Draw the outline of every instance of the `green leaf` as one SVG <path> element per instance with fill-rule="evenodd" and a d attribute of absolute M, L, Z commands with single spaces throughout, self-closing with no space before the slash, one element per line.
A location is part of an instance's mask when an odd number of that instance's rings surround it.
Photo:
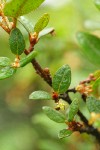
<path fill-rule="evenodd" d="M 0 80 L 2 80 L 6 78 L 8 78 L 15 74 L 16 70 L 16 69 L 9 66 L 5 67 L 0 70 Z"/>
<path fill-rule="evenodd" d="M 87 59 L 88 59 L 94 64 L 100 66 L 100 38 L 97 38 L 99 37 L 86 33 L 80 32 L 77 34 L 77 38 L 81 47 L 82 47 L 83 53 Z"/>
<path fill-rule="evenodd" d="M 93 92 L 96 88 L 96 87 L 100 85 L 100 78 L 98 78 L 94 83 L 92 89 L 93 87 Z"/>
<path fill-rule="evenodd" d="M 100 70 L 98 70 L 93 73 L 94 77 L 96 80 L 91 81 L 90 84 L 92 88 L 93 92 L 92 90 L 92 94 L 96 97 L 100 96 L 99 95 L 100 89 Z"/>
<path fill-rule="evenodd" d="M 39 33 L 39 38 L 40 38 L 48 34 L 52 34 L 54 32 L 54 28 L 50 27 L 52 28 L 48 28 L 43 30 Z"/>
<path fill-rule="evenodd" d="M 46 106 L 44 106 L 43 109 L 44 113 L 52 120 L 58 123 L 64 123 L 66 118 L 65 117 L 63 114 L 55 110 L 50 107 Z"/>
<path fill-rule="evenodd" d="M 36 51 L 32 51 L 32 52 L 25 57 L 26 58 L 21 59 L 20 63 L 20 67 L 24 67 L 25 66 L 29 63 L 37 56 L 37 52 Z"/>
<path fill-rule="evenodd" d="M 52 85 L 52 86 L 54 90 L 55 91 L 61 94 L 61 93 L 65 93 L 63 92 L 67 91 L 68 87 L 69 88 L 71 81 L 71 70 L 69 66 L 67 65 L 63 65 L 62 67 L 58 69 L 53 78 Z"/>
<path fill-rule="evenodd" d="M 95 0 L 95 4 L 98 9 L 100 10 L 100 0 Z"/>
<path fill-rule="evenodd" d="M 63 138 L 70 136 L 73 132 L 73 131 L 66 129 L 64 129 L 60 131 L 58 135 L 58 136 L 60 139 Z"/>
<path fill-rule="evenodd" d="M 3 67 L 7 66 L 11 64 L 11 60 L 9 58 L 5 57 L 0 57 L 0 66 Z"/>
<path fill-rule="evenodd" d="M 90 112 L 100 113 L 100 100 L 98 100 L 93 97 L 88 97 L 86 101 L 86 103 L 87 107 Z"/>
<path fill-rule="evenodd" d="M 33 23 L 32 25 L 32 21 L 31 23 L 30 20 L 25 16 L 21 16 L 18 20 L 24 27 L 28 33 L 32 33 L 34 28 Z"/>
<path fill-rule="evenodd" d="M 21 32 L 18 28 L 15 28 L 11 31 L 9 39 L 10 48 L 13 54 L 14 53 L 16 55 L 21 55 L 23 52 L 25 48 L 25 41 Z"/>
<path fill-rule="evenodd" d="M 30 94 L 29 99 L 38 100 L 51 100 L 52 98 L 50 94 L 44 91 L 34 91 L 34 92 Z"/>
<path fill-rule="evenodd" d="M 38 33 L 44 29 L 48 24 L 50 18 L 49 14 L 45 13 L 38 21 L 35 25 L 34 28 L 34 32 Z"/>
<path fill-rule="evenodd" d="M 93 74 L 96 79 L 100 78 L 100 70 L 98 70 Z"/>
<path fill-rule="evenodd" d="M 74 117 L 77 113 L 79 108 L 79 100 L 78 99 L 74 99 L 71 104 L 69 110 L 68 117 L 68 121 L 73 121 Z"/>
<path fill-rule="evenodd" d="M 9 0 L 5 5 L 4 9 L 4 13 L 6 16 L 15 17 L 16 18 L 23 15 L 27 14 L 32 11 L 38 8 L 44 1 L 45 0 Z"/>

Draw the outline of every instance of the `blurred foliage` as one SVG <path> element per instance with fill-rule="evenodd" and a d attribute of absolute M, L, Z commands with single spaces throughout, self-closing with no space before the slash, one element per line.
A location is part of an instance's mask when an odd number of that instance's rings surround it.
<path fill-rule="evenodd" d="M 4 80 L 0 82 L 0 150 L 64 150 L 68 149 L 75 150 L 82 150 L 86 149 L 89 150 L 93 150 L 97 149 L 93 137 L 86 134 L 81 135 L 78 133 L 73 134 L 71 137 L 59 140 L 57 136 L 59 129 L 62 129 L 62 126 L 50 120 L 43 114 L 41 110 L 41 106 L 48 104 L 49 105 L 53 105 L 52 102 L 36 102 L 32 102 L 28 98 L 29 94 L 35 90 L 44 89 L 51 90 L 48 86 L 40 77 L 35 74 L 31 64 L 18 71 L 14 76 L 9 79 Z M 34 26 L 35 23 L 41 15 L 46 12 L 50 14 L 50 21 L 49 26 L 53 26 L 56 31 L 56 36 L 49 36 L 43 37 L 35 47 L 40 53 L 38 57 L 38 60 L 43 67 L 49 67 L 51 71 L 51 74 L 54 74 L 58 67 L 64 64 L 69 64 L 72 69 L 72 82 L 71 86 L 73 87 L 79 83 L 83 79 L 87 78 L 88 74 L 94 71 L 99 68 L 87 60 L 82 54 L 77 42 L 76 37 L 76 33 L 79 31 L 88 31 L 94 34 L 100 36 L 100 31 L 97 29 L 100 29 L 99 13 L 92 0 L 71 0 L 67 1 L 61 0 L 65 2 L 63 5 L 58 5 L 58 7 L 54 5 L 46 5 L 46 3 L 33 13 L 25 16 L 26 18 L 31 20 Z M 0 28 L 0 44 L 1 48 L 0 55 L 10 57 L 13 61 L 14 57 L 10 52 L 8 41 L 8 35 Z M 20 27 L 25 37 L 28 48 L 28 44 L 27 34 L 25 30 L 19 22 L 17 27 Z M 90 116 L 89 115 L 88 109 L 83 107 L 84 105 L 82 101 L 81 105 L 85 112 L 86 116 Z"/>

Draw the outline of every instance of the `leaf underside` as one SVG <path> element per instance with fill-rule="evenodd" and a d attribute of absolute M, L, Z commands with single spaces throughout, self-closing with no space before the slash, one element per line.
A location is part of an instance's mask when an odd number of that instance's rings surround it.
<path fill-rule="evenodd" d="M 9 58 L 5 57 L 0 57 L 0 67 L 4 67 L 7 66 L 11 64 L 11 60 Z"/>
<path fill-rule="evenodd" d="M 64 138 L 70 136 L 73 132 L 73 131 L 66 129 L 64 129 L 60 131 L 58 135 L 59 138 Z"/>
<path fill-rule="evenodd" d="M 48 93 L 44 91 L 34 91 L 34 92 L 30 94 L 29 99 L 38 100 L 51 100 L 52 98 L 49 93 Z"/>
<path fill-rule="evenodd" d="M 15 74 L 16 70 L 16 69 L 9 66 L 5 67 L 0 70 L 0 80 L 2 80 L 10 77 Z"/>
<path fill-rule="evenodd" d="M 64 123 L 65 121 L 65 116 L 61 113 L 55 110 L 50 107 L 46 106 L 44 106 L 43 109 L 44 113 L 52 120 L 58 123 Z"/>

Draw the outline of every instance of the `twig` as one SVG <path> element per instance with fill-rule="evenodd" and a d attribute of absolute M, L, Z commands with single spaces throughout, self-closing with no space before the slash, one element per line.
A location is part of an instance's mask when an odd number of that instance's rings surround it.
<path fill-rule="evenodd" d="M 42 69 L 42 68 L 38 62 L 34 59 L 33 59 L 31 63 L 32 63 L 33 66 L 36 71 L 36 72 L 40 77 L 44 79 L 45 83 L 46 81 L 48 85 L 51 86 L 52 86 L 52 79 L 50 73 L 49 74 L 44 71 L 46 70 Z M 30 46 L 29 49 L 24 51 L 24 52 L 27 56 L 29 54 L 29 50 L 30 52 L 32 47 L 33 50 L 33 46 Z"/>
<path fill-rule="evenodd" d="M 78 110 L 78 114 L 80 118 L 86 127 L 84 129 L 80 129 L 80 133 L 81 133 L 85 132 L 94 136 L 95 136 L 99 143 L 100 141 L 100 134 L 98 130 L 93 127 L 93 126 L 88 124 L 88 121 L 84 115 L 79 111 Z M 76 93 L 75 89 L 73 88 L 74 89 L 70 89 L 65 93 L 60 95 L 59 98 L 63 98 L 62 99 L 70 104 L 71 104 L 72 101 L 71 100 L 68 94 L 69 92 L 73 92 Z"/>
<path fill-rule="evenodd" d="M 93 126 L 88 124 L 88 121 L 84 115 L 79 111 L 78 110 L 78 115 L 79 115 L 81 120 L 82 120 L 86 127 L 84 129 L 80 129 L 80 133 L 86 132 L 87 133 L 92 135 L 96 137 L 96 138 L 100 143 L 100 134 L 98 130 L 93 127 Z M 33 59 L 31 63 L 32 63 L 33 66 L 36 71 L 36 72 L 40 77 L 44 79 L 44 81 L 46 81 L 48 85 L 50 85 L 52 88 L 52 79 L 49 71 L 47 72 L 43 69 L 42 68 L 38 62 L 34 59 Z M 72 101 L 71 100 L 69 96 L 70 91 L 71 92 L 76 93 L 76 92 L 75 88 L 71 89 L 68 89 L 66 93 L 60 95 L 59 98 L 63 98 L 62 99 L 70 104 L 71 104 Z M 24 52 L 27 56 L 32 51 L 34 50 L 34 47 L 37 42 L 37 41 L 33 36 L 33 39 L 30 39 L 30 44 L 29 49 L 24 51 Z M 6 29 L 7 30 L 3 29 L 9 34 L 11 30 L 11 28 L 9 31 Z M 83 100 L 85 101 L 86 97 L 85 97 L 82 95 Z M 14 28 L 16 26 L 16 22 L 15 20 L 15 24 Z"/>

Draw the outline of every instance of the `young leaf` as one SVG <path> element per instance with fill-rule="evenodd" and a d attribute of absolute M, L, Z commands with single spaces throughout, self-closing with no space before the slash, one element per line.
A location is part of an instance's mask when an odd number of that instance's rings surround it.
<path fill-rule="evenodd" d="M 100 90 L 100 76 L 97 80 L 92 83 L 92 84 L 93 93 L 92 91 L 93 95 L 97 96 Z"/>
<path fill-rule="evenodd" d="M 52 120 L 58 123 L 64 123 L 66 118 L 65 117 L 63 114 L 55 110 L 50 107 L 46 106 L 44 106 L 43 109 L 44 113 Z"/>
<path fill-rule="evenodd" d="M 11 0 L 7 2 L 6 3 L 4 7 L 4 13 L 6 16 L 15 17 L 16 18 L 23 15 L 27 14 L 32 11 L 38 8 L 44 1 L 45 0 Z"/>
<path fill-rule="evenodd" d="M 38 100 L 51 100 L 52 98 L 50 94 L 44 91 L 34 91 L 34 92 L 30 94 L 29 99 Z"/>
<path fill-rule="evenodd" d="M 54 32 L 54 28 L 50 27 L 52 28 L 49 28 L 45 29 L 39 33 L 39 38 L 40 38 L 48 34 L 52 34 Z"/>
<path fill-rule="evenodd" d="M 98 87 L 99 89 L 100 83 L 100 70 L 96 70 L 98 71 L 94 72 L 94 74 L 93 74 L 96 80 L 92 81 L 91 81 L 90 85 L 92 86 L 93 92 L 95 95 L 97 92 Z"/>
<path fill-rule="evenodd" d="M 95 4 L 98 9 L 100 10 L 100 0 L 95 0 Z"/>
<path fill-rule="evenodd" d="M 24 16 L 21 16 L 18 20 L 25 28 L 28 32 L 28 33 L 32 33 L 34 28 L 34 27 L 32 23 L 31 21 L 30 23 L 30 20 Z"/>
<path fill-rule="evenodd" d="M 48 24 L 50 18 L 49 14 L 45 13 L 38 21 L 35 25 L 34 28 L 34 32 L 38 33 L 44 29 Z"/>
<path fill-rule="evenodd" d="M 77 38 L 79 42 L 79 43 L 83 50 L 83 53 L 85 56 L 86 57 L 93 63 L 94 63 L 94 64 L 99 66 L 100 62 L 100 38 L 97 38 L 99 37 L 86 33 L 80 32 L 77 34 Z"/>
<path fill-rule="evenodd" d="M 98 100 L 93 97 L 88 97 L 86 101 L 86 103 L 87 107 L 90 112 L 100 113 L 100 100 Z"/>
<path fill-rule="evenodd" d="M 52 85 L 53 88 L 55 92 L 61 93 L 60 94 L 65 92 L 65 90 L 66 92 L 69 87 L 71 82 L 71 70 L 69 66 L 67 65 L 63 65 L 62 67 L 58 69 L 53 78 Z"/>
<path fill-rule="evenodd" d="M 0 70 L 0 80 L 2 80 L 6 78 L 8 78 L 15 74 L 16 70 L 16 69 L 9 66 L 5 67 Z"/>
<path fill-rule="evenodd" d="M 58 136 L 60 139 L 63 138 L 70 136 L 73 132 L 73 131 L 66 129 L 64 129 L 60 131 L 58 135 Z"/>
<path fill-rule="evenodd" d="M 68 117 L 68 121 L 73 121 L 74 117 L 77 113 L 79 108 L 79 100 L 78 99 L 74 99 L 71 104 L 69 110 Z"/>
<path fill-rule="evenodd" d="M 20 67 L 23 67 L 29 63 L 37 56 L 37 52 L 36 51 L 32 51 L 30 54 L 25 57 L 26 58 L 21 59 L 20 63 Z"/>
<path fill-rule="evenodd" d="M 16 55 L 21 55 L 23 52 L 25 48 L 25 41 L 21 32 L 18 28 L 15 28 L 11 31 L 9 39 L 10 48 L 13 54 L 14 53 Z"/>
<path fill-rule="evenodd" d="M 9 58 L 5 57 L 0 57 L 0 67 L 4 67 L 7 66 L 11 64 L 11 60 Z"/>

